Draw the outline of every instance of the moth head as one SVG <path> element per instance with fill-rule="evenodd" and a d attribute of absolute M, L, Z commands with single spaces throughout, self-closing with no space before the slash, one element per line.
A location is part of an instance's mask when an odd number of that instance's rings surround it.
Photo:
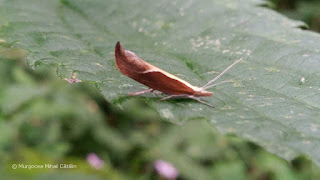
<path fill-rule="evenodd" d="M 213 93 L 209 91 L 203 90 L 199 90 L 201 91 L 196 91 L 196 94 L 194 95 L 199 96 L 211 96 Z"/>

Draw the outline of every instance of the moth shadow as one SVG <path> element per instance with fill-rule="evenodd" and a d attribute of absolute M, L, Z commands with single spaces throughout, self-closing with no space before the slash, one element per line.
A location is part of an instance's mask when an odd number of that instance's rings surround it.
<path fill-rule="evenodd" d="M 116 104 L 121 104 L 126 102 L 127 101 L 132 101 L 130 100 L 144 102 L 149 104 L 150 103 L 159 103 L 178 104 L 183 104 L 190 103 L 195 104 L 200 103 L 195 100 L 190 98 L 181 98 L 183 97 L 176 98 L 172 98 L 161 101 L 163 98 L 168 97 L 164 95 L 158 96 L 146 95 L 132 96 L 128 95 L 124 95 L 117 98 L 117 99 L 113 101 Z M 202 101 L 209 102 L 209 101 L 202 99 Z"/>
<path fill-rule="evenodd" d="M 157 98 L 159 103 L 164 103 L 166 102 L 175 103 L 173 102 L 177 103 L 181 103 L 192 102 L 197 102 L 196 100 L 188 98 L 173 98 L 161 101 L 162 98 Z"/>
<path fill-rule="evenodd" d="M 122 95 L 120 96 L 112 102 L 116 104 L 121 104 L 126 102 L 127 101 L 136 100 L 134 101 L 139 101 L 143 102 L 142 101 L 146 102 L 151 101 L 157 101 L 162 98 L 158 97 L 148 96 L 134 96 L 126 95 Z"/>

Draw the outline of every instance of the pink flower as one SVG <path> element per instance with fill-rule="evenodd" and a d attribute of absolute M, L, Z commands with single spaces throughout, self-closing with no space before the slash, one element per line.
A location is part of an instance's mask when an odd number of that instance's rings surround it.
<path fill-rule="evenodd" d="M 155 170 L 156 170 L 158 174 L 167 179 L 176 179 L 178 177 L 179 173 L 177 169 L 170 163 L 163 160 L 157 160 L 157 162 L 156 160 L 154 164 Z"/>
<path fill-rule="evenodd" d="M 99 158 L 95 153 L 89 153 L 86 158 L 87 161 L 90 165 L 96 169 L 101 169 L 104 165 L 104 161 Z"/>

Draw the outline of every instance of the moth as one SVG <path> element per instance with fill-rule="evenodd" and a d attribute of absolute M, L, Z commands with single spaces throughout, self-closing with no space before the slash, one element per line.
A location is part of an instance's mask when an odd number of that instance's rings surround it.
<path fill-rule="evenodd" d="M 215 107 L 200 98 L 201 97 L 207 97 L 212 95 L 213 93 L 205 89 L 211 88 L 220 84 L 225 83 L 231 81 L 221 81 L 223 82 L 212 84 L 217 80 L 224 74 L 232 67 L 236 64 L 241 61 L 241 59 L 237 60 L 229 66 L 217 76 L 202 87 L 193 86 L 188 82 L 177 77 L 153 65 L 146 62 L 139 57 L 134 53 L 128 50 L 125 50 L 118 41 L 115 47 L 115 59 L 116 65 L 119 71 L 126 76 L 150 88 L 149 89 L 142 91 L 130 93 L 128 94 L 134 96 L 151 92 L 152 93 L 156 90 L 168 95 L 168 96 L 161 99 L 158 101 L 162 101 L 173 98 L 188 98 L 193 99 L 208 106 Z"/>

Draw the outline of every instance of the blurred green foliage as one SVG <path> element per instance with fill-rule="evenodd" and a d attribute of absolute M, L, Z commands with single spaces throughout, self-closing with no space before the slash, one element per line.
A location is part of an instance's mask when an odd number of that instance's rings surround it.
<path fill-rule="evenodd" d="M 311 30 L 315 31 L 320 32 L 320 1 L 318 0 L 269 0 L 274 4 L 273 8 L 277 10 L 287 16 L 294 19 L 303 21 L 308 24 Z"/>
<path fill-rule="evenodd" d="M 180 172 L 179 179 L 291 179 L 320 179 L 320 169 L 303 157 L 298 158 L 289 163 L 265 151 L 256 145 L 233 136 L 221 136 L 208 125 L 206 121 L 198 120 L 190 121 L 182 126 L 161 120 L 156 112 L 149 108 L 141 101 L 131 100 L 126 102 L 124 111 L 116 107 L 110 106 L 96 90 L 93 84 L 78 83 L 70 84 L 56 77 L 55 68 L 39 65 L 31 70 L 24 62 L 25 51 L 13 49 L 8 45 L 3 45 L 0 50 L 0 179 L 126 179 L 159 179 L 153 167 L 153 162 L 158 159 L 163 159 L 173 164 Z M 74 164 L 78 168 L 70 169 L 55 169 L 45 168 L 37 169 L 11 168 L 12 164 L 59 164 L 57 163 Z M 105 163 L 104 168 L 97 170 L 91 167 L 85 160 L 87 153 L 96 153 Z"/>

